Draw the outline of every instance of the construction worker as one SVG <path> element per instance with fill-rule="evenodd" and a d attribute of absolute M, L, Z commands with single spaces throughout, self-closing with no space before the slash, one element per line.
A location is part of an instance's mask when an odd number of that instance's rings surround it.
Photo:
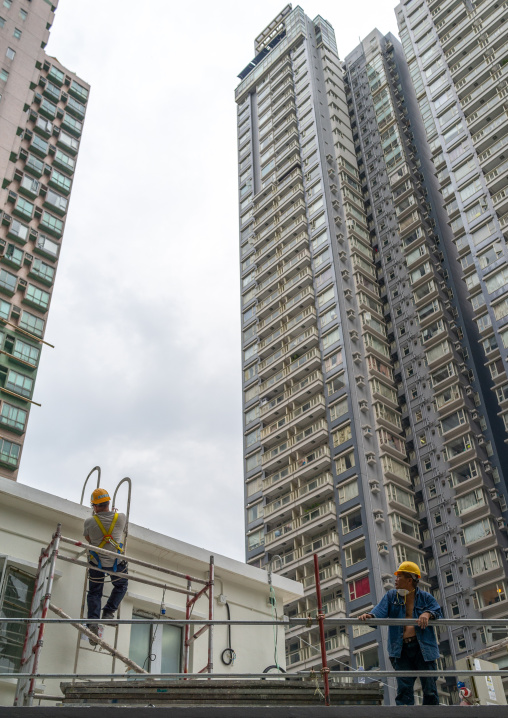
<path fill-rule="evenodd" d="M 370 612 L 359 616 L 360 620 L 365 621 L 372 617 L 381 618 L 418 618 L 417 626 L 389 626 L 388 637 L 388 652 L 393 668 L 398 671 L 407 670 L 436 670 L 439 651 L 434 629 L 429 625 L 429 621 L 443 617 L 442 609 L 431 594 L 418 588 L 418 583 L 421 577 L 420 568 L 413 561 L 403 561 L 395 573 L 395 589 L 388 591 L 382 599 Z M 397 677 L 396 705 L 414 705 L 414 688 L 415 678 L 407 677 Z M 435 677 L 420 677 L 423 693 L 423 705 L 439 705 Z"/>
<path fill-rule="evenodd" d="M 120 575 L 127 571 L 127 562 L 103 554 L 99 551 L 89 551 L 89 583 L 87 601 L 89 619 L 101 619 L 101 607 L 104 585 L 107 575 L 100 568 L 116 572 L 111 578 L 113 589 L 102 611 L 102 619 L 113 619 L 127 590 L 128 580 Z M 121 541 L 126 522 L 126 515 L 110 509 L 110 497 L 107 491 L 101 488 L 97 488 L 92 492 L 91 501 L 93 516 L 85 520 L 83 533 L 87 542 L 94 546 L 122 554 L 124 549 Z M 90 623 L 87 627 L 97 635 L 99 634 L 99 623 Z M 98 645 L 93 640 L 89 639 L 91 645 Z"/>

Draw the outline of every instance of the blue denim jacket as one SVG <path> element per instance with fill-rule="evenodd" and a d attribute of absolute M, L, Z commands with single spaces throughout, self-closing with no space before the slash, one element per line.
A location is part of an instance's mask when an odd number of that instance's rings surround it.
<path fill-rule="evenodd" d="M 369 613 L 378 618 L 406 618 L 406 605 L 403 597 L 399 596 L 396 590 L 391 589 Z M 416 625 L 415 629 L 418 642 L 425 661 L 432 661 L 439 658 L 439 651 L 434 629 L 430 625 L 422 630 Z M 429 593 L 416 588 L 414 602 L 413 617 L 417 618 L 426 611 L 430 612 L 434 618 L 443 618 L 443 613 L 441 608 L 433 596 Z M 388 652 L 390 657 L 399 658 L 401 654 L 403 642 L 403 626 L 389 626 L 388 637 Z"/>

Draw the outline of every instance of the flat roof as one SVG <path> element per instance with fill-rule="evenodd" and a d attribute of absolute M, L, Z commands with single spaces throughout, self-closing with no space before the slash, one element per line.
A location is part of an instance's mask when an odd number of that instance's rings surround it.
<path fill-rule="evenodd" d="M 213 552 L 216 569 L 225 577 L 227 573 L 232 581 L 240 579 L 244 581 L 268 586 L 268 575 L 266 571 L 228 557 L 129 522 L 129 539 L 155 546 L 164 551 L 166 558 L 180 564 L 185 563 L 186 572 L 205 571 Z M 42 518 L 59 522 L 62 516 L 69 516 L 76 520 L 83 521 L 90 516 L 90 508 L 25 484 L 0 477 L 0 493 L 2 506 L 22 507 L 29 513 L 34 513 Z M 303 595 L 303 585 L 299 582 L 274 574 L 272 578 L 273 587 L 282 592 L 284 602 L 295 600 Z M 48 534 L 48 544 L 51 538 Z"/>

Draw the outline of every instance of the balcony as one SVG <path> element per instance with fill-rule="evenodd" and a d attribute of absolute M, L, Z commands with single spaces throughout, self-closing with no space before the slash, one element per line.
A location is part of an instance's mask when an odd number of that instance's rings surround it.
<path fill-rule="evenodd" d="M 326 421 L 322 419 L 301 430 L 295 435 L 290 437 L 278 445 L 264 453 L 261 458 L 262 466 L 264 470 L 268 470 L 284 460 L 289 458 L 297 450 L 301 452 L 308 451 L 316 442 L 320 442 L 327 438 L 328 432 L 328 425 Z"/>
<path fill-rule="evenodd" d="M 309 397 L 317 393 L 322 391 L 323 381 L 323 374 L 319 371 L 312 372 L 312 374 L 296 384 L 282 394 L 276 395 L 272 400 L 262 399 L 261 402 L 260 414 L 264 423 L 268 423 L 277 416 L 281 416 L 285 412 L 287 404 L 291 401 L 296 401 L 306 395 Z"/>
<path fill-rule="evenodd" d="M 341 567 L 337 562 L 331 566 L 326 567 L 320 570 L 319 573 L 320 582 L 322 591 L 332 583 L 336 583 L 338 580 L 342 582 L 342 572 Z M 301 581 L 304 587 L 306 593 L 313 592 L 308 589 L 315 590 L 315 580 L 314 571 Z"/>
<path fill-rule="evenodd" d="M 330 451 L 328 446 L 322 446 L 307 455 L 306 457 L 290 464 L 279 471 L 263 479 L 263 490 L 266 495 L 279 490 L 283 484 L 293 481 L 300 478 L 310 477 L 321 470 L 325 469 L 329 469 L 331 460 Z"/>
<path fill-rule="evenodd" d="M 328 496 L 331 492 L 333 495 L 333 477 L 328 471 L 305 483 L 298 488 L 276 499 L 264 507 L 264 516 L 266 521 L 267 516 L 273 516 L 279 513 L 283 514 L 296 508 L 304 502 L 313 498 Z M 314 546 L 313 550 L 334 543 L 335 539 L 332 541 L 334 535 L 336 539 L 336 544 L 338 547 L 338 538 L 336 534 L 328 534 L 313 541 L 309 544 L 296 548 L 293 552 L 298 559 L 307 554 L 310 546 Z M 284 566 L 289 561 L 284 560 Z M 317 541 L 322 542 L 317 546 Z"/>
<path fill-rule="evenodd" d="M 287 655 L 287 663 L 288 669 L 294 670 L 296 667 L 303 668 L 300 664 L 307 662 L 311 662 L 314 664 L 321 664 L 320 644 L 319 641 Z M 325 640 L 326 649 L 329 656 L 333 653 L 343 653 L 345 657 L 349 657 L 349 637 L 345 634 L 341 634 L 331 637 Z M 341 682 L 346 680 L 341 673 L 340 678 Z"/>
<path fill-rule="evenodd" d="M 302 532 L 316 526 L 318 521 L 324 522 L 329 521 L 336 522 L 336 513 L 335 502 L 331 500 L 317 507 L 308 510 L 305 514 L 285 523 L 285 524 L 270 531 L 265 536 L 265 549 L 272 545 L 271 552 L 274 544 L 283 545 L 289 539 L 294 537 L 298 531 Z"/>
<path fill-rule="evenodd" d="M 317 327 L 311 327 L 298 336 L 290 342 L 259 363 L 258 368 L 259 377 L 263 380 L 268 370 L 274 371 L 286 360 L 294 353 L 300 351 L 308 349 L 311 346 L 318 343 L 319 337 Z"/>
<path fill-rule="evenodd" d="M 258 356 L 263 359 L 263 351 L 266 349 L 274 350 L 276 346 L 269 346 L 278 340 L 279 343 L 296 333 L 311 326 L 316 324 L 316 314 L 314 306 L 309 306 L 289 321 L 285 323 L 281 323 L 280 326 L 260 342 L 258 348 Z"/>
<path fill-rule="evenodd" d="M 261 431 L 261 441 L 266 445 L 268 438 L 274 440 L 281 438 L 282 434 L 276 434 L 281 430 L 285 431 L 296 426 L 304 424 L 310 419 L 317 415 L 325 412 L 325 401 L 323 395 L 320 394 L 307 401 L 268 426 L 264 427 Z"/>

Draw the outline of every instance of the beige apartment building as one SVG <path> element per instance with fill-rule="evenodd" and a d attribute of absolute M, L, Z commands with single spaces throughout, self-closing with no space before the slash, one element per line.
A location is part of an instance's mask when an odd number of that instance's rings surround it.
<path fill-rule="evenodd" d="M 89 93 L 89 85 L 45 52 L 58 0 L 1 0 L 0 5 L 0 175 L 2 183 L 0 193 L 0 475 L 16 480 L 30 408 L 37 400 L 34 389 L 64 230 Z"/>

